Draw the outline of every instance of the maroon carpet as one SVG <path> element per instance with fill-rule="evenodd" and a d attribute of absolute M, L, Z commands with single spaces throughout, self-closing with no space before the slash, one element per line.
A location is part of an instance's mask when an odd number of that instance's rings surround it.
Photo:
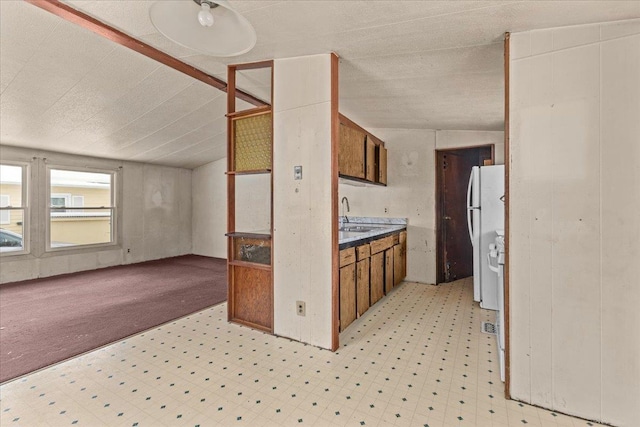
<path fill-rule="evenodd" d="M 52 364 L 221 302 L 227 299 L 226 260 L 191 255 L 161 260 L 0 285 L 0 383 Z"/>

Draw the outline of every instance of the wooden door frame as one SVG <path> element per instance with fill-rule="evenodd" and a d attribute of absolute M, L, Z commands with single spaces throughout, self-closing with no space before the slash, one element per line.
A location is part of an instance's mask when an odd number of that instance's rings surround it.
<path fill-rule="evenodd" d="M 438 159 L 440 153 L 447 152 L 454 152 L 475 149 L 490 148 L 491 152 L 491 162 L 495 165 L 495 144 L 482 144 L 484 145 L 458 147 L 435 149 L 434 163 L 435 167 L 435 216 L 436 224 L 435 228 L 436 238 L 436 284 L 443 283 L 438 281 L 443 277 L 444 273 L 442 269 L 442 265 L 444 246 L 441 233 L 442 232 L 440 224 L 442 220 L 441 211 L 441 175 L 439 170 Z"/>
<path fill-rule="evenodd" d="M 504 131 L 504 153 L 505 175 L 505 255 L 504 278 L 504 315 L 505 323 L 504 327 L 505 331 L 505 398 L 511 400 L 511 395 L 510 390 L 511 386 L 510 371 L 510 365 L 511 361 L 510 352 L 510 270 L 510 260 L 509 251 L 510 245 L 510 208 L 510 185 L 509 187 L 510 178 L 510 102 L 510 33 L 506 31 L 504 42 Z"/>

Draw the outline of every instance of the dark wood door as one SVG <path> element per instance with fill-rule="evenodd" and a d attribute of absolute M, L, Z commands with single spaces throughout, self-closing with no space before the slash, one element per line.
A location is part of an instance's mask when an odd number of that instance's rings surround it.
<path fill-rule="evenodd" d="M 468 232 L 467 221 L 466 203 L 468 180 L 472 167 L 492 163 L 492 146 L 465 149 L 437 151 L 436 159 L 437 163 L 437 209 L 436 214 L 438 241 L 437 256 L 438 260 L 437 271 L 437 283 L 449 282 L 473 275 L 473 250 Z"/>

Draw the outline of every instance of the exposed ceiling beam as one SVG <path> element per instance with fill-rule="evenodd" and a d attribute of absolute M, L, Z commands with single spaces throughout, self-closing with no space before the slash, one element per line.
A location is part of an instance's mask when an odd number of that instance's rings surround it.
<path fill-rule="evenodd" d="M 76 9 L 58 0 L 23 0 L 93 32 L 101 36 L 144 55 L 163 64 L 225 92 L 227 91 L 227 83 L 216 77 L 208 74 L 147 44 Z M 256 106 L 268 105 L 263 101 L 248 93 L 241 90 L 236 90 L 236 97 Z"/>

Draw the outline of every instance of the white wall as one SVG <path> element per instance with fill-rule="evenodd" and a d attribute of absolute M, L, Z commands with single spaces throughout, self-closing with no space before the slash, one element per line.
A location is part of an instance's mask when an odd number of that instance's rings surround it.
<path fill-rule="evenodd" d="M 227 216 L 227 191 L 226 182 L 227 158 L 204 165 L 193 170 L 192 176 L 193 226 L 192 232 L 193 248 L 193 253 L 199 255 L 222 258 L 227 259 L 227 239 L 225 235 L 227 228 L 226 220 Z"/>
<path fill-rule="evenodd" d="M 274 273 L 274 334 L 330 349 L 332 344 L 332 250 L 331 123 L 331 55 L 326 54 L 288 59 L 274 60 L 274 137 L 273 168 L 274 231 L 273 235 Z M 296 304 L 297 300 L 306 301 L 306 317 L 296 315 Z M 303 166 L 303 180 L 294 180 L 293 167 L 297 165 Z"/>
<path fill-rule="evenodd" d="M 579 26 L 511 34 L 511 66 L 510 274 L 511 391 L 513 398 L 562 412 L 623 426 L 640 426 L 640 179 L 640 20 Z"/>
<path fill-rule="evenodd" d="M 0 283 L 10 282 L 163 258 L 191 253 L 191 170 L 138 163 L 108 160 L 20 148 L 3 145 L 0 149 L 0 158 L 6 161 L 11 160 L 29 163 L 31 171 L 30 184 L 32 190 L 30 194 L 31 254 L 14 256 L 3 256 L 0 260 Z M 44 226 L 46 219 L 39 208 L 47 203 L 45 187 L 38 188 L 33 184 L 45 181 L 41 178 L 45 172 L 45 157 L 47 163 L 62 166 L 118 169 L 117 188 L 120 192 L 117 203 L 118 218 L 121 228 L 118 245 L 96 249 L 73 249 L 68 251 L 48 253 L 44 250 Z"/>
<path fill-rule="evenodd" d="M 447 131 L 392 129 L 367 129 L 373 134 L 383 140 L 388 151 L 388 186 L 384 187 L 372 185 L 360 186 L 349 185 L 343 179 L 339 187 L 340 198 L 348 196 L 352 216 L 401 217 L 408 218 L 407 237 L 407 280 L 425 283 L 435 283 L 436 279 L 435 162 L 435 149 L 443 149 L 495 144 L 496 164 L 503 164 L 504 132 L 470 131 Z"/>

